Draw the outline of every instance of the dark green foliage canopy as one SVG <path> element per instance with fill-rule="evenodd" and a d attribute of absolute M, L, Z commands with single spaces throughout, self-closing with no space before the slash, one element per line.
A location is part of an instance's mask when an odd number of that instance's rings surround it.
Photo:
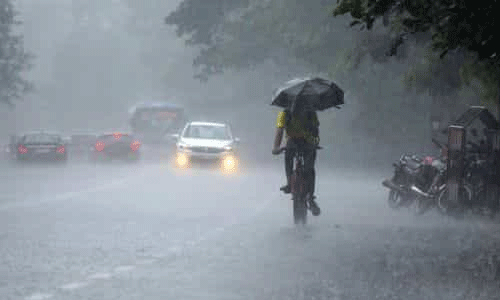
<path fill-rule="evenodd" d="M 33 85 L 22 77 L 22 73 L 31 67 L 30 63 L 32 58 L 29 54 L 24 51 L 22 36 L 14 33 L 16 25 L 21 23 L 16 19 L 17 15 L 11 0 L 0 0 L 0 103 L 8 104 L 9 106 L 13 106 L 15 101 L 21 99 L 24 93 L 33 89 Z"/>
<path fill-rule="evenodd" d="M 349 14 L 355 19 L 350 26 L 358 25 L 371 31 L 377 19 L 392 23 L 402 35 L 426 32 L 432 34 L 432 40 L 431 49 L 439 53 L 441 58 L 451 52 L 456 53 L 466 53 L 466 58 L 460 71 L 466 84 L 473 78 L 479 79 L 484 87 L 483 97 L 490 101 L 494 99 L 497 94 L 500 81 L 500 63 L 497 43 L 500 37 L 500 23 L 497 16 L 500 9 L 500 1 L 495 0 L 482 2 L 467 0 L 414 0 L 410 1 L 396 0 L 338 0 L 339 5 L 333 11 L 334 16 Z"/>
<path fill-rule="evenodd" d="M 179 7 L 166 18 L 166 23 L 175 26 L 178 36 L 186 38 L 188 45 L 201 47 L 198 57 L 194 61 L 194 66 L 201 69 L 198 77 L 205 79 L 210 75 L 220 73 L 227 69 L 246 69 L 269 60 L 282 65 L 293 64 L 298 61 L 310 65 L 312 70 L 326 70 L 328 65 L 335 58 L 335 50 L 350 45 L 350 34 L 346 34 L 348 28 L 343 25 L 343 21 L 332 18 L 329 12 L 332 10 L 331 1 L 321 0 L 302 1 L 298 0 L 280 0 L 270 1 L 256 0 L 252 1 L 244 0 L 210 0 L 206 1 L 198 0 L 184 0 Z"/>

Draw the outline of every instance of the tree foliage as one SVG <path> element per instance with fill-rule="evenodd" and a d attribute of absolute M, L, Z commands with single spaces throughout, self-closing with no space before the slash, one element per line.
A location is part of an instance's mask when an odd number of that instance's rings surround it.
<path fill-rule="evenodd" d="M 178 36 L 187 38 L 187 45 L 200 47 L 200 51 L 194 62 L 194 66 L 200 69 L 199 77 L 204 79 L 213 74 L 218 74 L 227 69 L 245 69 L 270 60 L 282 66 L 300 63 L 308 64 L 313 72 L 326 70 L 334 58 L 336 50 L 351 44 L 351 39 L 341 20 L 336 20 L 330 16 L 331 6 L 331 1 L 323 0 L 314 0 L 306 2 L 297 0 L 285 0 L 267 1 L 262 0 L 248 1 L 241 0 L 235 1 L 214 0 L 208 1 L 184 0 L 179 7 L 166 18 L 166 23 L 175 26 Z"/>
<path fill-rule="evenodd" d="M 497 93 L 499 82 L 500 63 L 496 41 L 500 38 L 498 29 L 500 25 L 496 14 L 500 9 L 500 1 L 490 1 L 478 5 L 477 1 L 466 0 L 462 1 L 440 0 L 417 0 L 413 1 L 393 0 L 338 0 L 339 4 L 333 11 L 334 16 L 350 14 L 354 20 L 350 26 L 359 26 L 363 29 L 372 30 L 377 20 L 382 20 L 393 24 L 398 30 L 402 36 L 423 32 L 432 34 L 431 49 L 439 53 L 439 57 L 444 57 L 449 53 L 464 52 L 473 54 L 463 66 L 462 74 L 465 79 L 474 77 L 480 80 L 485 90 L 483 96 L 492 101 Z"/>
<path fill-rule="evenodd" d="M 15 33 L 15 27 L 21 23 L 17 18 L 17 13 L 14 8 L 13 3 L 9 0 L 0 0 L 0 103 L 8 104 L 9 106 L 13 106 L 16 100 L 20 100 L 25 93 L 31 91 L 33 87 L 32 83 L 23 78 L 22 73 L 30 69 L 31 65 L 32 56 L 24 51 L 23 38 L 21 35 Z"/>
<path fill-rule="evenodd" d="M 330 12 L 335 6 L 331 0 L 312 0 L 307 2 L 296 0 L 280 0 L 270 1 L 260 0 L 248 1 L 240 0 L 227 3 L 223 0 L 213 0 L 204 2 L 192 0 L 184 0 L 179 7 L 166 18 L 166 23 L 175 26 L 178 36 L 187 38 L 187 45 L 200 47 L 200 51 L 194 62 L 194 66 L 201 69 L 198 77 L 206 79 L 213 74 L 220 74 L 226 69 L 246 69 L 271 59 L 280 66 L 301 63 L 305 63 L 311 68 L 311 72 L 326 72 L 343 67 L 348 67 L 347 71 L 357 68 L 362 59 L 369 55 L 377 62 L 388 62 L 387 47 L 392 41 L 391 36 L 392 28 L 381 28 L 374 32 L 360 32 L 353 35 L 345 25 L 345 20 L 332 18 Z M 398 51 L 397 58 L 405 58 L 405 51 Z"/>
<path fill-rule="evenodd" d="M 462 53 L 454 53 L 442 58 L 437 54 L 428 48 L 423 51 L 422 59 L 418 62 L 410 66 L 403 76 L 403 83 L 406 88 L 420 93 L 429 92 L 432 96 L 443 97 L 455 93 L 462 87 L 463 81 L 460 75 L 460 71 L 466 61 Z"/>

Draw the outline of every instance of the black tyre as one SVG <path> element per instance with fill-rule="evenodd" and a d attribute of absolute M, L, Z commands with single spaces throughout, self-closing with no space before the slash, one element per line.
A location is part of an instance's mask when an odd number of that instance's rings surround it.
<path fill-rule="evenodd" d="M 294 200 L 293 201 L 293 207 L 294 223 L 297 224 L 306 224 L 307 222 L 307 205 L 305 200 L 303 197 L 299 197 Z"/>
<path fill-rule="evenodd" d="M 292 188 L 293 210 L 294 224 L 306 224 L 307 220 L 307 205 L 304 190 L 305 192 L 305 183 L 301 175 L 295 172 L 292 176 Z"/>
<path fill-rule="evenodd" d="M 404 202 L 403 197 L 399 191 L 395 190 L 390 190 L 388 196 L 388 204 L 391 209 L 395 209 L 396 210 L 402 207 L 403 200 Z"/>

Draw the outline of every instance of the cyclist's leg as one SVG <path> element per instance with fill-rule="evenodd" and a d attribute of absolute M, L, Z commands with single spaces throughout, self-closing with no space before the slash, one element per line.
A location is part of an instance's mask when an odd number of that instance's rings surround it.
<path fill-rule="evenodd" d="M 316 177 L 315 170 L 315 163 L 316 159 L 317 151 L 318 150 L 314 149 L 312 151 L 311 157 L 312 155 L 311 161 L 312 159 L 311 166 L 311 195 L 315 196 L 315 181 Z"/>
<path fill-rule="evenodd" d="M 286 193 L 290 193 L 291 191 L 291 178 L 293 170 L 293 158 L 295 154 L 295 150 L 291 150 L 293 146 L 293 142 L 290 138 L 287 142 L 287 150 L 285 153 L 285 157 L 284 161 L 285 165 L 285 171 L 287 180 L 287 184 L 286 185 L 281 187 L 280 190 L 281 190 Z"/>
<path fill-rule="evenodd" d="M 307 175 L 308 181 L 308 192 L 310 192 L 311 197 L 309 202 L 311 210 L 314 216 L 318 216 L 320 213 L 320 209 L 315 200 L 314 192 L 315 190 L 315 167 L 316 153 L 316 149 L 312 147 L 308 147 L 304 154 L 304 160 L 305 170 Z"/>
<path fill-rule="evenodd" d="M 314 196 L 315 186 L 315 166 L 316 154 L 316 150 L 308 145 L 309 146 L 304 149 L 304 169 L 307 180 L 308 186 L 308 192 L 310 192 L 312 196 L 313 194 Z"/>

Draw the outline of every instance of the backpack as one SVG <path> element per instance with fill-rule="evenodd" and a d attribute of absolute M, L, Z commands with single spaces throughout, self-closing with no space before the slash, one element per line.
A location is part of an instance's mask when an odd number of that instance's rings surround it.
<path fill-rule="evenodd" d="M 315 115 L 317 120 L 316 112 L 314 111 L 309 111 L 309 109 L 306 113 L 306 120 L 305 129 L 309 131 L 314 137 L 318 137 L 319 135 L 319 122 L 316 124 L 313 122 Z M 285 128 L 289 128 L 289 125 L 292 119 L 292 114 L 290 110 L 289 109 L 285 109 L 286 116 L 285 121 Z"/>

